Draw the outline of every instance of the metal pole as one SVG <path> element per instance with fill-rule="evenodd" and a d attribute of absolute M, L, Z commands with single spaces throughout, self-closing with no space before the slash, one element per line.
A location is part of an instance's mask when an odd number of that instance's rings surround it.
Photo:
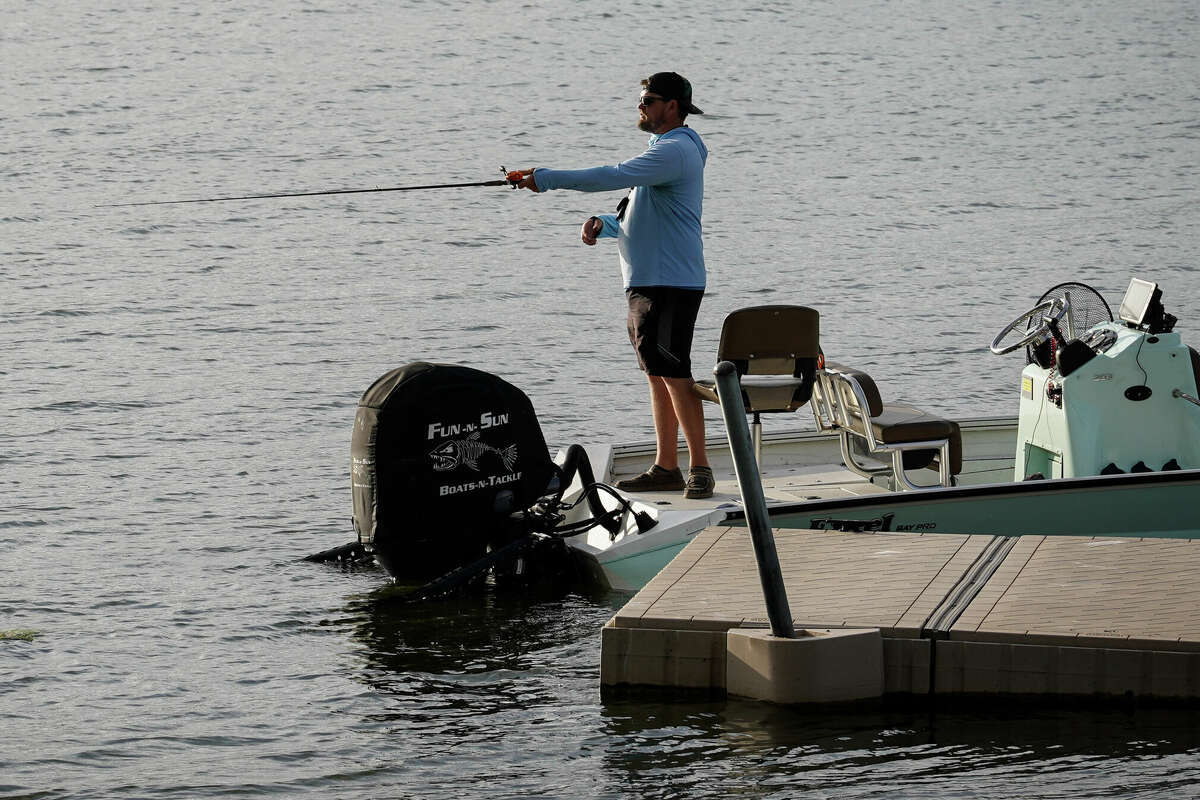
<path fill-rule="evenodd" d="M 753 446 L 744 412 L 740 383 L 735 367 L 731 362 L 723 361 L 716 366 L 714 373 L 721 409 L 753 545 L 769 621 L 773 635 L 782 638 L 795 638 L 794 628 L 757 466 Z"/>

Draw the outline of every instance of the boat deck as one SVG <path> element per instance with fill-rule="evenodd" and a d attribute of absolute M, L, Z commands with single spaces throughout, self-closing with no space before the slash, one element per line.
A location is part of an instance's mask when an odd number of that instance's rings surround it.
<path fill-rule="evenodd" d="M 869 494 L 885 494 L 891 491 L 887 486 L 872 482 L 849 471 L 843 465 L 836 436 L 809 429 L 796 429 L 765 435 L 759 477 L 768 503 L 846 498 Z M 1011 480 L 1016 421 L 1010 418 L 984 417 L 960 422 L 964 438 L 964 472 L 957 477 L 960 485 Z M 741 497 L 726 440 L 713 438 L 707 442 L 708 454 L 717 482 L 714 498 L 704 500 L 687 500 L 681 492 L 639 493 L 636 498 L 652 505 L 677 509 L 700 509 L 729 504 L 740 505 Z M 591 461 L 609 484 L 635 476 L 653 463 L 654 449 L 653 442 L 606 448 L 592 448 Z M 910 476 L 919 483 L 936 484 L 936 473 L 928 470 L 916 470 Z"/>
<path fill-rule="evenodd" d="M 769 503 L 842 498 L 873 494 L 887 494 L 888 490 L 851 473 L 840 466 L 819 465 L 815 466 L 794 466 L 778 468 L 761 475 L 765 497 Z M 713 497 L 705 500 L 688 500 L 680 491 L 664 492 L 643 492 L 635 495 L 638 500 L 656 506 L 680 509 L 707 508 L 724 504 L 741 505 L 740 491 L 730 466 L 723 472 L 715 472 L 717 481 Z M 622 474 L 614 475 L 614 480 L 630 477 L 636 473 Z"/>
<path fill-rule="evenodd" d="M 1200 540 L 887 533 L 853 533 L 776 529 L 775 538 L 793 620 L 798 629 L 879 629 L 882 643 L 883 694 L 996 693 L 1200 698 L 1200 562 Z M 704 529 L 608 623 L 603 632 L 601 682 L 605 688 L 630 685 L 726 691 L 728 630 L 767 627 L 766 610 L 748 528 L 720 526 Z"/>

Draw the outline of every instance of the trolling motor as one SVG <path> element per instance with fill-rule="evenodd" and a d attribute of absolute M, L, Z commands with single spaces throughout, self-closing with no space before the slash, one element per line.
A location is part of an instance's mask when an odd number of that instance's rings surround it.
<path fill-rule="evenodd" d="M 366 390 L 357 407 L 351 444 L 351 478 L 356 542 L 308 557 L 314 561 L 375 560 L 396 580 L 425 583 L 410 599 L 442 594 L 491 574 L 500 583 L 523 583 L 568 570 L 565 538 L 598 526 L 615 538 L 627 513 L 640 532 L 656 523 L 610 487 L 596 482 L 585 451 L 578 444 L 568 448 L 562 465 L 552 461 L 531 402 L 523 392 L 497 376 L 468 367 L 415 362 L 384 374 Z M 586 501 L 589 514 L 566 524 L 567 513 Z M 616 508 L 608 509 L 599 497 L 605 491 L 617 500 Z M 575 486 L 573 503 L 563 503 L 564 492 Z"/>
<path fill-rule="evenodd" d="M 999 355 L 1027 346 L 1029 361 L 1021 376 L 1020 408 L 1014 476 L 1017 480 L 1200 468 L 1200 402 L 1195 400 L 1200 372 L 1200 354 L 1183 344 L 1174 330 L 1176 318 L 1164 311 L 1158 285 L 1135 278 L 1131 281 L 1120 306 L 1118 322 L 1097 292 L 1082 284 L 1061 284 L 1002 330 L 991 343 L 991 350 Z M 1024 327 L 1019 340 L 1005 344 L 1005 340 Z"/>

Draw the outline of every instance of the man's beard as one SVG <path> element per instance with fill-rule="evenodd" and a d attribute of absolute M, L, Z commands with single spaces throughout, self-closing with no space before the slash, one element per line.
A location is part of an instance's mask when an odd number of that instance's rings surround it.
<path fill-rule="evenodd" d="M 639 118 L 637 125 L 639 129 L 645 132 L 654 133 L 655 126 L 649 118 Z"/>

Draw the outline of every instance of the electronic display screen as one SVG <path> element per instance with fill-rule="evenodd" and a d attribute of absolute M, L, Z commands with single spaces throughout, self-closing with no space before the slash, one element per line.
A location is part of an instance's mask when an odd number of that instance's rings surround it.
<path fill-rule="evenodd" d="M 1136 278 L 1132 278 L 1120 306 L 1118 315 L 1120 319 L 1133 325 L 1141 325 L 1157 291 L 1157 284 Z"/>

